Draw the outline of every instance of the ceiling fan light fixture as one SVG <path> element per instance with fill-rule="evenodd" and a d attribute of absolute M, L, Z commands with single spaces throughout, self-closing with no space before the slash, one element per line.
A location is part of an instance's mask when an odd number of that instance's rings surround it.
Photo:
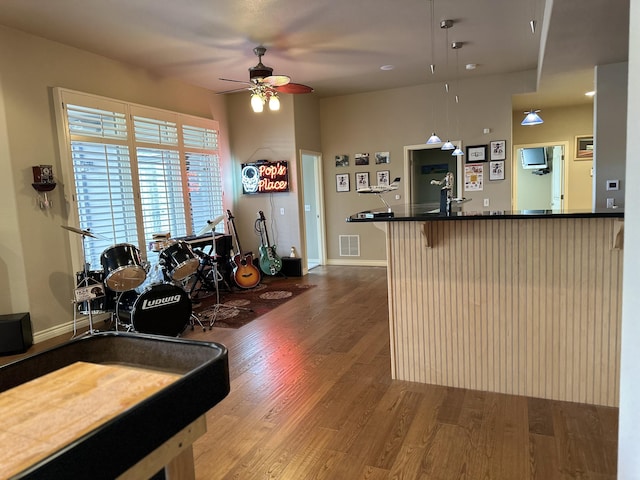
<path fill-rule="evenodd" d="M 278 97 L 275 93 L 272 93 L 269 99 L 268 106 L 269 104 L 269 109 L 272 111 L 278 111 L 280 108 L 280 101 Z"/>
<path fill-rule="evenodd" d="M 542 119 L 538 114 L 539 110 L 535 110 L 531 109 L 530 111 L 525 112 L 525 117 L 521 123 L 521 125 L 526 126 L 538 125 L 544 123 Z"/>
<path fill-rule="evenodd" d="M 261 113 L 264 109 L 264 100 L 260 94 L 258 93 L 253 93 L 251 96 L 251 104 L 252 110 L 256 113 Z"/>

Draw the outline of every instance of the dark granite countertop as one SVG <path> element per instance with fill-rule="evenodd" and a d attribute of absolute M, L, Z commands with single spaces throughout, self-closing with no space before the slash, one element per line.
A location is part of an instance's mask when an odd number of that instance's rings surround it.
<path fill-rule="evenodd" d="M 507 211 L 503 210 L 469 211 L 455 211 L 447 215 L 439 213 L 438 205 L 430 204 L 420 205 L 395 205 L 390 207 L 391 213 L 385 209 L 371 210 L 356 213 L 347 218 L 346 222 L 380 222 L 403 221 L 437 221 L 460 220 L 488 220 L 511 219 L 526 219 L 537 218 L 541 219 L 556 218 L 601 218 L 605 217 L 618 218 L 624 218 L 624 211 L 620 209 L 605 209 L 590 211 L 583 210 L 579 211 L 531 210 Z"/>

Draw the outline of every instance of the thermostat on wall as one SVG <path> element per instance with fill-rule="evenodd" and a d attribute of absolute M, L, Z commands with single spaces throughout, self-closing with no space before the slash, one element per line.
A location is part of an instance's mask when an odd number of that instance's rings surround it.
<path fill-rule="evenodd" d="M 608 191 L 619 190 L 619 180 L 607 180 L 606 183 L 606 190 Z"/>

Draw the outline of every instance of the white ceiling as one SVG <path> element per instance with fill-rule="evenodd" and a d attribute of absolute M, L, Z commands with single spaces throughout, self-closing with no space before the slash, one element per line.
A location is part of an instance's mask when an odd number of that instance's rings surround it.
<path fill-rule="evenodd" d="M 219 92 L 235 88 L 238 84 L 220 81 L 219 77 L 248 81 L 248 68 L 258 63 L 252 49 L 261 43 L 268 48 L 262 63 L 274 68 L 274 74 L 289 75 L 293 82 L 309 85 L 322 97 L 385 89 L 483 75 L 538 69 L 539 89 L 534 98 L 538 108 L 586 102 L 583 92 L 593 89 L 593 69 L 595 65 L 627 60 L 629 0 L 545 0 L 519 0 L 391 0 L 48 0 L 1 0 L 0 5 L 0 24 L 108 57 L 147 68 L 157 74 L 172 77 Z M 440 19 L 454 19 L 455 25 L 447 31 L 439 27 Z M 527 107 L 531 99 L 525 96 L 514 103 L 514 109 Z M 447 35 L 449 44 L 454 41 L 465 43 L 459 51 L 447 48 Z M 531 18 L 537 18 L 536 34 L 532 35 L 528 25 Z M 432 55 L 437 70 L 434 76 L 429 71 Z M 382 71 L 381 65 L 394 65 L 394 70 Z M 475 71 L 464 68 L 469 63 L 477 64 Z M 432 22 L 430 13 L 432 4 L 434 13 Z"/>

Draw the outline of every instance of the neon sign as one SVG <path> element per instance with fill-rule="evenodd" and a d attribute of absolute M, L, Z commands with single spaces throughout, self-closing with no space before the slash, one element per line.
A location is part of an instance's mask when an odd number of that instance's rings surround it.
<path fill-rule="evenodd" d="M 289 192 L 288 161 L 282 161 L 272 162 L 267 160 L 261 160 L 256 162 L 242 164 L 242 181 L 243 193 L 248 194 L 266 193 Z"/>

